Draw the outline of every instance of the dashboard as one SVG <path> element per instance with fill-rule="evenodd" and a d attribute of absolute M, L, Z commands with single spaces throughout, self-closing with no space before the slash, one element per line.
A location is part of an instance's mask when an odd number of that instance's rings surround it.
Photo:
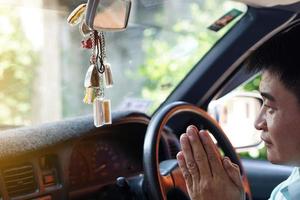
<path fill-rule="evenodd" d="M 102 135 L 93 135 L 77 142 L 73 148 L 69 167 L 70 191 L 78 191 L 74 193 L 80 193 L 80 191 L 84 191 L 84 188 L 88 188 L 92 185 L 101 187 L 101 186 L 110 184 L 115 182 L 118 177 L 129 177 L 142 173 L 142 163 L 143 143 L 145 131 L 145 126 L 134 124 L 128 124 L 124 130 L 124 127 L 114 128 L 114 131 L 105 131 L 100 134 Z"/>
<path fill-rule="evenodd" d="M 40 127 L 23 128 L 14 130 L 4 131 L 0 137 L 10 138 L 14 140 L 6 140 L 6 147 L 0 150 L 0 199 L 25 200 L 79 199 L 106 199 L 109 197 L 103 195 L 106 188 L 115 185 L 117 178 L 123 177 L 126 178 L 136 177 L 143 174 L 143 144 L 149 118 L 143 115 L 131 114 L 115 117 L 112 125 L 107 127 L 97 128 L 93 127 L 92 117 L 87 117 L 79 118 L 72 120 L 53 123 Z M 166 129 L 162 136 L 159 155 L 161 160 L 171 158 L 173 158 L 179 149 L 179 144 L 176 136 Z M 35 137 L 40 137 L 38 145 L 34 141 Z M 78 127 L 78 122 L 81 122 L 81 127 Z"/>

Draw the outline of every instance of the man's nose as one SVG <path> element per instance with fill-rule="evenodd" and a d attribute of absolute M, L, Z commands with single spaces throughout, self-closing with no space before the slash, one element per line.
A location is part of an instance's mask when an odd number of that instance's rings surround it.
<path fill-rule="evenodd" d="M 262 130 L 266 131 L 267 127 L 267 125 L 266 121 L 262 115 L 261 113 L 256 119 L 254 125 L 257 130 Z"/>

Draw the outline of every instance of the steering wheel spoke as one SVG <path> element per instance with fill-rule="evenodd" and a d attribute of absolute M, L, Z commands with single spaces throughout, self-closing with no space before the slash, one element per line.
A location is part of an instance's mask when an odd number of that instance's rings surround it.
<path fill-rule="evenodd" d="M 184 178 L 181 172 L 176 159 L 169 159 L 171 160 L 166 160 L 160 163 L 160 175 L 161 175 L 160 179 L 162 183 L 163 188 L 165 193 L 167 193 L 171 190 L 176 188 L 177 189 L 182 190 L 180 191 L 184 192 L 187 196 L 188 194 Z"/>
<path fill-rule="evenodd" d="M 172 171 L 172 176 L 174 184 L 174 188 L 178 189 L 188 196 L 188 193 L 186 185 L 185 180 L 181 171 L 179 167 L 179 166 Z"/>
<path fill-rule="evenodd" d="M 174 159 L 170 159 L 172 160 L 166 160 L 161 162 L 159 166 L 160 174 L 160 179 L 162 182 L 162 186 L 166 193 L 170 190 L 174 188 L 174 181 L 172 175 L 172 171 L 177 168 L 178 165 L 176 160 Z"/>
<path fill-rule="evenodd" d="M 162 188 L 164 191 L 164 193 L 167 193 L 174 188 L 174 183 L 172 177 L 172 175 L 170 174 L 168 174 L 164 176 L 162 175 L 160 176 L 160 180 L 162 184 Z"/>

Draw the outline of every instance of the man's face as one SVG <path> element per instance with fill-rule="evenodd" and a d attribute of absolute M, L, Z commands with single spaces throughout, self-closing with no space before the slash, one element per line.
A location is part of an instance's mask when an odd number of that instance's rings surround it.
<path fill-rule="evenodd" d="M 265 70 L 262 75 L 262 79 L 260 85 L 260 91 L 263 98 L 264 102 L 259 115 L 256 120 L 255 126 L 258 130 L 262 130 L 261 138 L 265 143 L 267 150 L 267 157 L 270 162 L 278 164 L 284 164 L 296 166 L 300 166 L 300 106 L 294 94 L 284 86 L 277 76 Z"/>

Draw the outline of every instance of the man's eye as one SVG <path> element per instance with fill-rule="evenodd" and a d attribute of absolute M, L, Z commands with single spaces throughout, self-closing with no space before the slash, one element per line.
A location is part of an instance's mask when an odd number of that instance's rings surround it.
<path fill-rule="evenodd" d="M 262 105 L 267 108 L 272 108 L 270 105 L 264 104 Z"/>
<path fill-rule="evenodd" d="M 273 107 L 267 104 L 263 104 L 263 105 L 267 110 L 270 114 L 274 114 L 273 113 L 276 109 Z"/>

